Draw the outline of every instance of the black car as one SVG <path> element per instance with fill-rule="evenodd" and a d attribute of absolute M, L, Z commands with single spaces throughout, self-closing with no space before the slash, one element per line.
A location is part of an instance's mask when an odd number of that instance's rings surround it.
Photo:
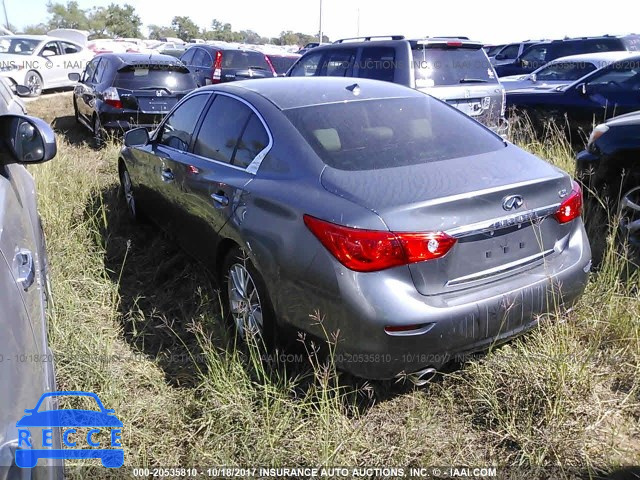
<path fill-rule="evenodd" d="M 285 76 L 288 71 L 296 62 L 301 56 L 297 54 L 273 54 L 269 53 L 265 55 L 267 59 L 278 76 Z"/>
<path fill-rule="evenodd" d="M 128 53 L 117 54 L 110 53 L 97 55 L 87 65 L 83 74 L 69 74 L 70 79 L 79 82 L 74 89 L 73 96 L 74 113 L 76 120 L 90 129 L 99 144 L 107 132 L 125 131 L 135 127 L 154 128 L 182 97 L 197 87 L 194 77 L 178 59 L 168 55 Z"/>
<path fill-rule="evenodd" d="M 613 51 L 640 51 L 640 35 L 631 34 L 624 36 L 609 36 L 573 38 L 536 43 L 528 48 L 514 60 L 510 62 L 495 64 L 495 70 L 499 77 L 531 73 L 551 61 L 561 57 L 580 54 Z"/>
<path fill-rule="evenodd" d="M 180 58 L 193 74 L 199 86 L 221 83 L 225 82 L 255 78 L 265 78 L 277 76 L 276 72 L 263 53 L 252 50 L 246 50 L 234 48 L 225 48 L 209 45 L 198 45 L 189 48 Z"/>
<path fill-rule="evenodd" d="M 591 131 L 593 125 L 613 117 L 640 109 L 640 55 L 633 55 L 605 66 L 567 86 L 543 88 L 531 88 L 507 91 L 507 106 L 510 113 L 526 114 L 532 121 L 536 130 L 540 130 L 551 118 L 559 125 L 567 125 L 573 134 L 587 133 Z"/>
<path fill-rule="evenodd" d="M 598 126 L 592 132 L 586 149 L 577 155 L 576 170 L 578 178 L 586 188 L 584 190 L 609 200 L 609 206 L 612 214 L 620 213 L 620 230 L 635 246 L 640 246 L 640 111 L 618 116 Z"/>

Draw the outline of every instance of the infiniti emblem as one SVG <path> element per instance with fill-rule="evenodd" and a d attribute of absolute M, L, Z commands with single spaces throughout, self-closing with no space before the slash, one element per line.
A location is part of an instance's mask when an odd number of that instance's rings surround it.
<path fill-rule="evenodd" d="M 504 197 L 502 205 L 505 211 L 517 210 L 524 205 L 524 199 L 519 195 L 513 195 L 511 196 Z"/>

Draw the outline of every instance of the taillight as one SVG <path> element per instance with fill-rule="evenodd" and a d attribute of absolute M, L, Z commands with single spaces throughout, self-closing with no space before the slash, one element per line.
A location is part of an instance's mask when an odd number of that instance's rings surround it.
<path fill-rule="evenodd" d="M 214 62 L 212 78 L 212 83 L 216 84 L 221 82 L 221 71 L 223 55 L 222 51 L 217 51 Z"/>
<path fill-rule="evenodd" d="M 504 118 L 506 114 L 506 89 L 504 88 L 502 88 L 501 93 L 501 118 Z"/>
<path fill-rule="evenodd" d="M 278 75 L 269 57 L 265 55 L 265 60 L 269 66 L 271 70 L 274 77 L 277 77 Z"/>
<path fill-rule="evenodd" d="M 574 181 L 573 184 L 573 188 L 570 195 L 564 200 L 555 214 L 555 217 L 560 224 L 567 223 L 581 216 L 583 204 L 582 192 L 578 183 Z"/>
<path fill-rule="evenodd" d="M 114 87 L 109 87 L 104 91 L 103 95 L 103 99 L 106 104 L 111 106 L 115 108 L 122 109 L 123 107 L 122 101 L 120 99 L 117 89 Z"/>
<path fill-rule="evenodd" d="M 436 259 L 446 255 L 456 242 L 456 239 L 444 233 L 440 232 L 408 233 L 357 229 L 327 222 L 308 215 L 304 215 L 304 223 L 310 230 L 338 261 L 351 270 L 362 272 L 370 272 L 382 270 L 398 266 Z"/>

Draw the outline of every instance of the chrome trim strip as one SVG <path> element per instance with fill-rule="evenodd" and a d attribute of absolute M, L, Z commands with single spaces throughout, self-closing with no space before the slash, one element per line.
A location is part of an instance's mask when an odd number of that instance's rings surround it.
<path fill-rule="evenodd" d="M 540 253 L 506 264 L 466 276 L 457 278 L 447 282 L 447 286 L 454 286 L 490 277 L 500 273 L 506 273 L 510 271 L 545 258 L 555 252 L 555 249 L 551 249 L 544 252 Z"/>
<path fill-rule="evenodd" d="M 486 233 L 491 233 L 516 226 L 521 226 L 530 224 L 536 221 L 541 220 L 553 214 L 557 211 L 561 204 L 560 203 L 543 207 L 536 209 L 523 212 L 520 214 L 514 214 L 490 220 L 479 222 L 474 224 L 457 227 L 444 232 L 455 238 L 461 238 Z"/>

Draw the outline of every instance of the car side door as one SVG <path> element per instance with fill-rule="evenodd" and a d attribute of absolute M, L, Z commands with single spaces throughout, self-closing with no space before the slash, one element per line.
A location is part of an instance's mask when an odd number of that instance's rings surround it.
<path fill-rule="evenodd" d="M 132 148 L 129 168 L 138 207 L 162 228 L 170 232 L 178 228 L 182 220 L 176 212 L 177 205 L 181 200 L 176 185 L 176 167 L 183 164 L 182 159 L 189 155 L 189 150 L 198 121 L 211 97 L 210 92 L 198 92 L 184 99 L 165 119 L 148 145 Z"/>
<path fill-rule="evenodd" d="M 197 84 L 200 86 L 208 85 L 212 83 L 212 76 L 213 60 L 209 52 L 201 48 L 196 48 L 193 59 L 193 69 Z"/>
<path fill-rule="evenodd" d="M 179 232 L 180 243 L 190 252 L 209 265 L 214 265 L 220 231 L 232 215 L 242 215 L 248 193 L 247 188 L 272 143 L 272 137 L 262 117 L 254 107 L 244 100 L 229 94 L 218 92 L 203 118 L 193 143 L 192 155 L 183 157 L 176 178 L 181 190 L 180 216 L 185 222 Z"/>
<path fill-rule="evenodd" d="M 11 401 L 2 400 L 0 416 L 5 414 L 4 408 L 14 404 L 23 407 L 29 404 L 48 387 L 46 339 L 44 309 L 44 288 L 40 265 L 43 260 L 40 256 L 39 240 L 39 225 L 35 210 L 33 180 L 21 164 L 0 165 L 0 319 L 3 331 L 0 337 L 0 357 L 3 361 L 0 370 L 0 382 L 3 392 L 10 393 Z"/>
<path fill-rule="evenodd" d="M 95 73 L 98 65 L 102 60 L 99 56 L 89 62 L 83 72 L 79 81 L 74 88 L 74 102 L 79 116 L 86 121 L 90 123 L 94 108 L 95 100 Z"/>
<path fill-rule="evenodd" d="M 63 83 L 63 77 L 65 82 L 68 82 L 67 75 L 61 61 L 62 57 L 60 53 L 60 43 L 54 39 L 45 43 L 41 48 L 39 53 L 40 59 L 40 67 L 38 70 L 43 79 L 45 88 L 57 87 Z"/>
<path fill-rule="evenodd" d="M 80 74 L 85 66 L 85 62 L 87 57 L 81 46 L 69 42 L 61 41 L 59 42 L 61 49 L 61 63 L 64 70 L 61 75 L 61 79 L 64 84 L 68 83 L 68 74 L 74 72 Z"/>

